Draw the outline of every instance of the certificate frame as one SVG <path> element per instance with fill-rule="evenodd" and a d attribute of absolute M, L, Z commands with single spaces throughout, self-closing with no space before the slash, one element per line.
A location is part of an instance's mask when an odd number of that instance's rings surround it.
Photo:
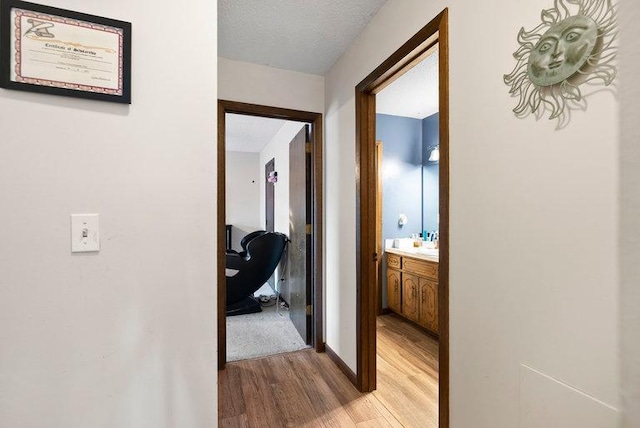
<path fill-rule="evenodd" d="M 131 104 L 131 23 L 18 0 L 0 0 L 0 88 Z"/>

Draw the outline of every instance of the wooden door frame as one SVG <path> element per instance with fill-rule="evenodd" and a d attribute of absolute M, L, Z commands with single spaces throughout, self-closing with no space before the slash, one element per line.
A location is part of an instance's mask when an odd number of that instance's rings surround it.
<path fill-rule="evenodd" d="M 357 206 L 356 211 L 357 257 L 356 262 L 357 290 L 357 387 L 364 392 L 374 391 L 376 384 L 376 283 L 375 278 L 377 259 L 375 238 L 376 202 L 375 150 L 376 134 L 375 126 L 376 104 L 375 94 L 424 58 L 431 47 L 437 42 L 439 46 L 439 105 L 440 149 L 439 182 L 440 244 L 439 273 L 439 428 L 449 428 L 449 62 L 448 9 L 444 9 L 441 13 L 424 27 L 356 86 L 356 166 Z"/>
<path fill-rule="evenodd" d="M 376 183 L 377 187 L 376 202 L 376 231 L 377 253 L 379 258 L 383 252 L 384 249 L 382 244 L 383 234 L 382 226 L 383 224 L 383 191 L 382 172 L 384 145 L 382 140 L 376 140 Z M 382 303 L 383 298 L 382 294 L 383 274 L 383 260 L 379 259 L 377 265 L 376 286 L 376 302 L 376 314 L 379 316 L 384 313 L 384 309 Z"/>
<path fill-rule="evenodd" d="M 231 113 L 254 116 L 312 123 L 312 129 L 312 213 L 312 287 L 313 297 L 312 345 L 317 352 L 324 352 L 323 313 L 323 155 L 323 117 L 321 113 L 317 113 L 223 100 L 218 100 L 218 119 L 217 166 L 218 170 L 217 183 L 218 202 L 217 209 L 217 228 L 218 232 L 217 249 L 217 272 L 218 370 L 224 369 L 226 362 L 226 315 L 225 234 L 220 232 L 225 230 L 226 206 L 226 139 L 225 118 L 227 113 Z"/>

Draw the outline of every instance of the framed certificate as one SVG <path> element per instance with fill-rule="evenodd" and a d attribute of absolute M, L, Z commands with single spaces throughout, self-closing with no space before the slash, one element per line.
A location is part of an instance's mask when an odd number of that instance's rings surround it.
<path fill-rule="evenodd" d="M 4 88 L 101 100 L 131 104 L 131 24 L 126 22 L 15 0 L 0 0 L 0 87 Z"/>

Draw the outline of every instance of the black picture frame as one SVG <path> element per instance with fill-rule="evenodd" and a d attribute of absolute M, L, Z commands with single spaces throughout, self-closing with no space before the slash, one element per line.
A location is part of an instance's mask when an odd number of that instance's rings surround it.
<path fill-rule="evenodd" d="M 120 103 L 131 104 L 131 23 L 83 13 L 17 0 L 0 0 L 0 88 L 67 96 Z M 60 49 L 46 48 L 52 52 L 39 52 L 50 55 L 51 60 L 65 65 L 51 67 L 58 69 L 74 69 L 67 72 L 69 77 L 77 76 L 81 66 L 90 71 L 93 68 L 80 65 L 83 57 L 87 57 L 87 61 L 92 62 L 91 56 L 97 53 L 87 49 L 78 52 L 86 46 L 72 42 L 76 39 L 59 41 L 54 38 L 53 28 L 56 24 L 74 29 L 77 33 L 98 31 L 118 40 L 118 49 L 110 50 L 109 55 L 116 57 L 116 61 L 101 61 L 116 71 L 117 77 L 112 77 L 111 87 L 100 87 L 99 75 L 103 70 L 82 72 L 96 75 L 97 83 L 93 84 L 78 83 L 78 81 L 49 79 L 38 76 L 22 76 L 18 70 L 22 70 L 21 65 L 20 44 L 27 33 L 35 33 L 29 39 L 39 42 L 51 37 L 52 44 L 47 45 Z M 27 20 L 32 27 L 26 29 L 26 33 L 20 27 L 21 20 L 16 17 L 12 23 L 12 14 L 14 10 L 26 18 L 37 19 L 44 17 L 46 28 L 38 30 L 32 20 Z M 62 59 L 64 55 L 76 62 L 70 64 L 68 59 Z M 12 44 L 12 29 L 17 38 Z M 12 57 L 15 62 L 19 64 L 12 68 Z M 48 28 L 53 30 L 50 34 Z M 61 74 L 66 72 L 56 71 Z"/>

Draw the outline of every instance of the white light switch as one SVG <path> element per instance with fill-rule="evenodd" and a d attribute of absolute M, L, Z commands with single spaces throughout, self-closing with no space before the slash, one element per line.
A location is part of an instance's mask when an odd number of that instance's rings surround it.
<path fill-rule="evenodd" d="M 96 252 L 100 250 L 99 227 L 99 214 L 71 214 L 71 252 Z"/>

